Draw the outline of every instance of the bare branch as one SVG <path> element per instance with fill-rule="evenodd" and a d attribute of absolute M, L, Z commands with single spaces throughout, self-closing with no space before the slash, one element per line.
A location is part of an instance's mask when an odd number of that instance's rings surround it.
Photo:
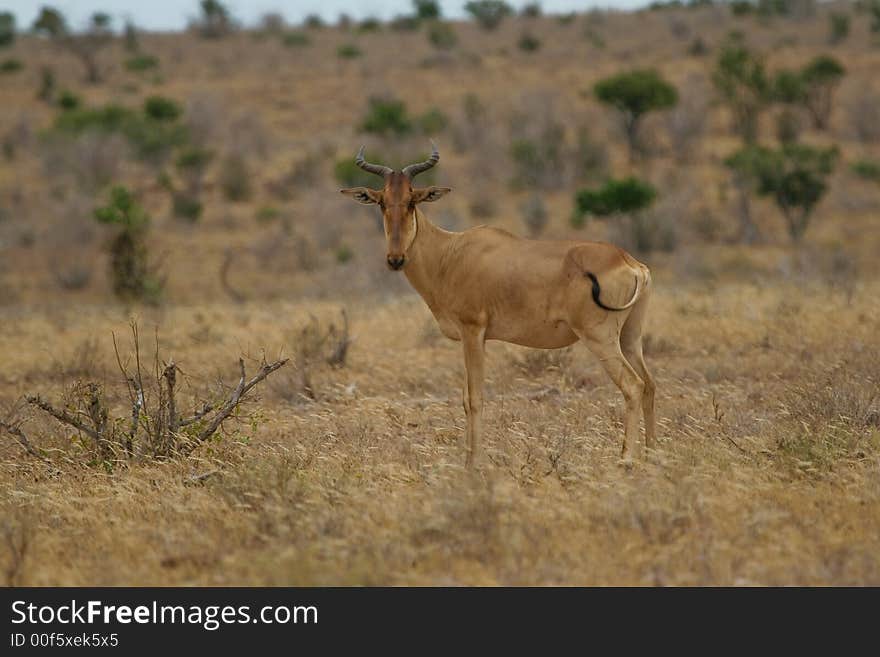
<path fill-rule="evenodd" d="M 232 249 L 226 249 L 219 273 L 221 286 L 234 302 L 239 303 L 243 303 L 246 299 L 245 295 L 234 288 L 229 281 L 229 273 L 232 266 L 234 255 Z"/>
<path fill-rule="evenodd" d="M 190 425 L 201 420 L 209 413 L 215 409 L 214 405 L 206 403 L 203 408 L 192 416 L 182 419 L 178 423 L 178 427 L 182 427 Z"/>
<path fill-rule="evenodd" d="M 99 440 L 97 430 L 88 427 L 75 417 L 66 411 L 57 409 L 37 395 L 31 395 L 26 397 L 26 401 L 30 404 L 34 405 L 51 415 L 61 422 L 69 425 L 85 433 L 97 442 Z"/>
<path fill-rule="evenodd" d="M 229 398 L 210 420 L 205 428 L 187 445 L 180 450 L 184 454 L 188 454 L 213 434 L 235 409 L 243 397 L 249 390 L 262 381 L 270 374 L 286 364 L 290 359 L 280 360 L 270 364 L 264 362 L 258 373 L 247 382 L 244 360 L 240 358 L 239 362 L 240 370 L 240 380 Z"/>
<path fill-rule="evenodd" d="M 40 454 L 31 444 L 29 440 L 20 427 L 0 421 L 0 429 L 6 430 L 11 435 L 15 438 L 28 454 L 49 465 L 53 463 L 47 458 Z"/>

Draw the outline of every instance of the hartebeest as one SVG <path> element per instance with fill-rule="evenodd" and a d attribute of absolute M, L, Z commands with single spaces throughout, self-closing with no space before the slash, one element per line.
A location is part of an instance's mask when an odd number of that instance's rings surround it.
<path fill-rule="evenodd" d="M 624 397 L 626 406 L 624 457 L 636 451 L 641 409 L 645 422 L 645 445 L 650 448 L 655 441 L 654 382 L 643 359 L 642 332 L 651 285 L 650 269 L 623 250 L 610 244 L 581 241 L 543 241 L 524 239 L 498 228 L 482 226 L 459 232 L 448 232 L 431 223 L 419 209 L 420 202 L 434 202 L 452 190 L 442 187 L 413 188 L 413 179 L 439 162 L 437 147 L 432 144 L 432 154 L 427 161 L 407 166 L 400 171 L 365 161 L 362 146 L 356 157 L 357 166 L 384 179 L 382 190 L 359 187 L 340 191 L 363 204 L 377 204 L 382 211 L 387 245 L 387 265 L 394 270 L 401 270 L 432 311 L 445 337 L 463 342 L 465 373 L 463 404 L 467 419 L 467 465 L 472 467 L 479 457 L 484 376 L 484 342 L 493 339 L 535 348 L 550 349 L 567 347 L 580 339 L 599 360 Z"/>

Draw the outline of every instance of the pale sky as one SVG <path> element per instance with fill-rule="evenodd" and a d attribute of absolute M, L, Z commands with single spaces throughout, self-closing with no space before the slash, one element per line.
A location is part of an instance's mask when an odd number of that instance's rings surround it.
<path fill-rule="evenodd" d="M 85 25 L 90 15 L 96 11 L 104 11 L 112 15 L 117 27 L 128 17 L 143 29 L 154 30 L 172 30 L 185 28 L 190 18 L 199 14 L 199 0 L 0 0 L 0 11 L 10 11 L 16 15 L 19 29 L 28 29 L 43 4 L 54 7 L 63 12 L 72 27 L 79 28 Z M 387 19 L 402 13 L 412 13 L 412 0 L 224 0 L 235 17 L 249 25 L 255 24 L 263 14 L 272 11 L 280 12 L 290 23 L 297 23 L 310 14 L 319 14 L 329 22 L 334 22 L 341 12 L 358 19 L 371 16 Z M 595 7 L 632 8 L 647 5 L 649 0 L 544 0 L 540 3 L 545 13 L 564 13 L 572 11 L 583 11 Z M 462 7 L 466 0 L 440 0 L 444 16 L 458 18 L 465 16 Z M 524 0 L 507 0 L 517 9 L 528 3 Z"/>

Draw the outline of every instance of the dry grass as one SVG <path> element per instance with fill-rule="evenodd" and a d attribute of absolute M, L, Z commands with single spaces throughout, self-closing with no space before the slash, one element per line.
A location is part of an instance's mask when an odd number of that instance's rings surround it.
<path fill-rule="evenodd" d="M 477 475 L 463 469 L 460 347 L 440 336 L 426 308 L 399 276 L 386 271 L 376 214 L 340 199 L 332 172 L 335 159 L 352 154 L 363 137 L 356 129 L 369 96 L 392 91 L 416 115 L 441 106 L 454 123 L 438 140 L 444 157 L 436 178 L 456 191 L 427 214 L 466 226 L 486 220 L 522 233 L 519 209 L 533 191 L 511 191 L 510 122 L 527 98 L 543 99 L 565 127 L 569 152 L 584 125 L 616 176 L 633 172 L 609 115 L 589 98 L 592 82 L 625 66 L 657 66 L 682 89 L 707 89 L 713 57 L 686 54 L 694 34 L 714 48 L 736 27 L 778 67 L 799 65 L 828 46 L 825 7 L 811 21 L 736 21 L 719 9 L 592 16 L 588 25 L 607 44 L 601 49 L 584 36 L 586 16 L 565 27 L 550 17 L 529 22 L 544 47 L 534 55 L 515 49 L 521 26 L 511 19 L 491 36 L 459 23 L 459 48 L 438 59 L 422 33 L 344 35 L 327 28 L 302 49 L 244 34 L 210 42 L 179 35 L 147 35 L 142 42 L 163 63 L 157 77 L 135 77 L 118 67 L 123 53 L 105 49 L 106 85 L 79 87 L 75 64 L 35 39 L 21 38 L 9 53 L 25 61 L 25 71 L 3 80 L 0 137 L 15 133 L 16 159 L 0 161 L 0 420 L 12 413 L 55 466 L 30 458 L 10 436 L 0 433 L 0 582 L 25 585 L 464 584 L 880 584 L 880 344 L 878 192 L 840 169 L 799 252 L 789 248 L 777 210 L 763 201 L 753 208 L 766 242 L 752 249 L 725 242 L 735 232 L 734 197 L 722 160 L 736 147 L 724 110 L 705 98 L 704 137 L 679 163 L 662 116 L 651 119 L 652 155 L 634 171 L 660 185 L 668 203 L 659 208 L 680 233 L 677 252 L 646 256 L 657 283 L 646 339 L 647 361 L 657 375 L 661 447 L 627 471 L 617 464 L 623 429 L 621 396 L 584 348 L 550 354 L 490 343 L 485 436 L 488 462 Z M 135 188 L 154 218 L 150 248 L 164 260 L 168 296 L 159 308 L 124 308 L 112 303 L 101 230 L 88 215 L 96 200 L 50 167 L 39 135 L 57 111 L 33 99 L 43 63 L 92 104 L 113 101 L 133 106 L 157 92 L 184 102 L 220 161 L 233 151 L 248 158 L 254 195 L 246 203 L 224 201 L 215 166 L 204 178 L 204 217 L 193 227 L 175 220 L 154 172 L 126 160 L 118 175 Z M 123 336 L 133 315 L 182 371 L 182 399 L 203 399 L 235 379 L 237 357 L 291 356 L 291 364 L 261 386 L 220 436 L 188 457 L 105 470 L 87 466 L 77 436 L 19 403 L 26 393 L 61 401 L 78 381 L 102 384 L 112 414 L 124 418 L 129 402 L 115 364 L 111 331 Z M 859 142 L 844 107 L 870 88 L 880 57 L 862 26 L 833 51 L 848 67 L 829 135 L 806 134 L 806 140 L 839 143 L 844 161 L 880 157 L 879 145 Z M 541 193 L 549 218 L 544 237 L 603 239 L 615 235 L 612 222 L 593 221 L 579 232 L 568 225 L 576 182 Z M 341 308 L 347 311 L 351 337 L 344 364 L 333 364 L 329 326 L 340 328 Z M 417 135 L 402 142 L 367 138 L 377 152 L 418 153 L 426 140 Z M 462 103 L 474 93 L 488 112 L 482 123 L 468 123 Z M 365 57 L 342 61 L 335 48 L 356 40 Z M 473 216 L 472 206 L 488 199 L 494 208 L 490 219 Z M 773 139 L 769 114 L 762 137 Z"/>
<path fill-rule="evenodd" d="M 457 388 L 460 355 L 454 343 L 440 342 L 426 348 L 420 330 L 428 315 L 418 299 L 407 298 L 378 309 L 352 308 L 353 343 L 346 368 L 319 367 L 313 374 L 316 401 L 290 400 L 268 388 L 235 430 L 185 460 L 142 465 L 110 474 L 66 463 L 55 477 L 8 440 L 2 445 L 3 513 L 15 546 L 27 535 L 25 558 L 6 548 L 2 566 L 25 584 L 880 584 L 880 407 L 878 400 L 878 307 L 868 303 L 880 289 L 866 284 L 857 292 L 852 312 L 844 299 L 821 288 L 760 290 L 749 286 L 725 286 L 713 292 L 667 290 L 658 295 L 649 329 L 656 352 L 649 359 L 658 375 L 661 448 L 628 471 L 617 465 L 622 428 L 619 394 L 581 348 L 552 367 L 523 371 L 520 349 L 491 343 L 486 435 L 489 463 L 479 475 L 463 470 L 462 415 Z M 216 362 L 245 343 L 279 349 L 291 331 L 276 318 L 302 318 L 307 310 L 332 316 L 332 307 L 277 304 L 269 307 L 245 306 L 240 318 L 214 324 L 211 344 L 201 339 L 197 317 L 218 317 L 223 306 L 168 310 L 158 321 L 183 370 L 189 363 Z M 52 315 L 8 320 L 0 350 L 11 371 L 27 374 L 4 382 L 4 402 L 32 389 L 61 390 L 51 371 L 27 371 Z M 124 320 L 97 307 L 64 322 L 65 343 L 76 346 L 76 337 L 124 329 Z M 37 416 L 25 423 L 34 441 L 64 447 L 55 427 Z M 112 357 L 105 339 L 94 357 Z"/>

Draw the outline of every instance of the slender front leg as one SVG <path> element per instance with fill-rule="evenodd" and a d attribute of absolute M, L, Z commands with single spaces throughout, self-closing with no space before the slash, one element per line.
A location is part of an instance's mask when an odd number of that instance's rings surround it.
<path fill-rule="evenodd" d="M 483 400 L 484 366 L 484 347 L 485 327 L 463 327 L 462 332 L 462 341 L 464 353 L 465 369 L 465 382 L 463 394 L 463 399 L 467 423 L 466 435 L 467 443 L 466 467 L 473 469 L 480 459 L 480 447 Z"/>

